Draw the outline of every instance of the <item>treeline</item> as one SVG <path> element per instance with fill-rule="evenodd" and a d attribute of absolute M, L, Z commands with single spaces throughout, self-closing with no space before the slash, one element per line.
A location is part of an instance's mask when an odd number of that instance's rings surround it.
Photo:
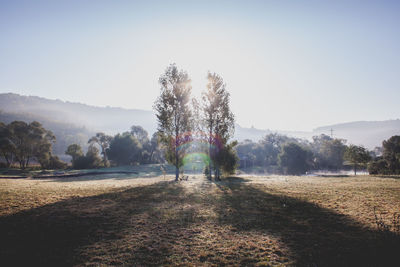
<path fill-rule="evenodd" d="M 52 131 L 57 140 L 52 146 L 52 153 L 58 156 L 63 160 L 67 158 L 64 154 L 68 145 L 73 143 L 84 144 L 83 149 L 87 150 L 88 146 L 86 144 L 87 140 L 96 132 L 92 131 L 87 128 L 82 126 L 78 126 L 74 124 L 63 122 L 60 118 L 58 122 L 54 119 L 51 119 L 47 117 L 32 113 L 16 113 L 4 112 L 0 110 L 0 122 L 8 124 L 14 121 L 19 121 L 30 122 L 37 121 L 41 123 L 43 127 L 47 129 Z M 18 104 L 22 105 L 23 103 L 19 103 L 18 98 L 17 100 Z M 30 104 L 28 102 L 24 104 Z"/>
<path fill-rule="evenodd" d="M 387 140 L 383 141 L 382 146 L 382 155 L 374 158 L 368 165 L 368 170 L 370 174 L 376 174 L 393 175 L 391 174 L 400 175 L 400 136 L 395 135 L 397 136 L 393 136 Z"/>
<path fill-rule="evenodd" d="M 52 154 L 52 145 L 55 143 L 56 139 L 53 133 L 43 127 L 41 123 L 34 121 L 28 124 L 28 123 L 21 121 L 14 121 L 6 125 L 0 121 L 0 153 L 3 160 L 2 165 L 5 167 L 11 167 L 14 163 L 18 163 L 21 169 L 25 169 L 30 163 L 34 162 L 39 163 L 43 169 L 58 169 L 65 168 L 67 165 L 56 156 Z"/>
<path fill-rule="evenodd" d="M 112 136 L 99 132 L 88 140 L 89 147 L 85 155 L 79 144 L 73 144 L 69 145 L 65 153 L 72 157 L 71 163 L 73 168 L 78 169 L 86 169 L 103 167 L 159 163 L 164 162 L 163 154 L 160 149 L 157 134 L 153 134 L 150 139 L 147 131 L 140 126 L 132 126 L 130 131 Z"/>
<path fill-rule="evenodd" d="M 345 152 L 347 147 L 344 139 L 335 139 L 326 135 L 314 136 L 312 142 L 305 140 L 290 137 L 275 133 L 266 135 L 260 142 L 253 142 L 249 140 L 239 143 L 236 149 L 240 160 L 240 168 L 245 169 L 250 168 L 259 172 L 274 173 L 297 174 L 303 174 L 308 171 L 314 169 L 338 170 L 343 168 Z"/>
<path fill-rule="evenodd" d="M 346 140 L 331 137 L 323 134 L 318 136 L 314 136 L 311 142 L 278 134 L 267 134 L 263 139 L 258 142 L 253 142 L 250 140 L 245 140 L 237 145 L 236 150 L 240 159 L 240 169 L 253 171 L 263 173 L 280 173 L 297 175 L 302 174 L 312 170 L 324 170 L 337 171 L 351 167 L 356 174 L 358 168 L 366 168 L 370 174 L 400 174 L 400 136 L 393 136 L 389 139 L 383 142 L 382 148 L 377 148 L 373 151 L 369 151 L 365 148 L 361 146 L 351 145 L 346 145 Z"/>

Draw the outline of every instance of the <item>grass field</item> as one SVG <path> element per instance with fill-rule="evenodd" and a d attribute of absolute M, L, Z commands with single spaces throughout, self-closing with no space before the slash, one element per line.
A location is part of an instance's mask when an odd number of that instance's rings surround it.
<path fill-rule="evenodd" d="M 400 237 L 394 233 L 395 229 L 387 232 L 379 231 L 375 222 L 374 207 L 385 223 L 392 224 L 393 214 L 400 211 L 400 179 L 361 176 L 357 177 L 291 177 L 279 176 L 257 177 L 244 176 L 227 178 L 220 182 L 210 182 L 200 176 L 190 176 L 188 181 L 172 182 L 173 176 L 146 177 L 102 175 L 98 177 L 85 177 L 54 179 L 0 179 L 0 266 L 30 266 L 167 265 L 185 265 L 208 266 L 212 265 L 301 266 L 400 266 Z"/>

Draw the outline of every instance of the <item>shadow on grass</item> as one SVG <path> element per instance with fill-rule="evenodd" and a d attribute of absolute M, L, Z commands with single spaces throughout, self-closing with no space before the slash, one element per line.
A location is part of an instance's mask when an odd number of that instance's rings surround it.
<path fill-rule="evenodd" d="M 153 229 L 153 223 L 160 221 L 163 214 L 159 210 L 160 204 L 167 205 L 171 210 L 176 203 L 182 202 L 183 190 L 179 183 L 162 182 L 157 184 L 133 188 L 121 192 L 109 193 L 91 197 L 74 198 L 22 212 L 8 216 L 0 217 L 0 260 L 3 266 L 69 266 L 83 263 L 87 260 L 86 256 L 80 252 L 85 247 L 94 245 L 99 242 L 103 244 L 103 248 L 97 251 L 101 263 L 108 265 L 120 264 L 119 260 L 126 264 L 163 264 L 165 259 L 160 256 L 170 255 L 168 246 L 163 244 L 164 240 L 159 229 Z M 119 255 L 121 252 L 107 246 L 117 240 L 126 239 L 130 242 L 139 242 L 144 240 L 143 244 L 135 244 L 135 248 L 121 259 L 114 259 L 113 255 Z M 148 250 L 148 244 L 157 238 L 159 239 L 158 245 Z M 134 236 L 137 234 L 144 235 L 136 240 L 129 239 L 129 234 Z M 188 215 L 180 213 L 180 220 L 184 222 L 183 218 Z M 170 226 L 176 228 L 176 222 Z M 168 229 L 160 229 L 164 231 Z"/>
<path fill-rule="evenodd" d="M 288 248 L 296 266 L 400 266 L 400 257 L 398 251 L 400 247 L 400 236 L 384 233 L 363 227 L 349 217 L 301 200 L 272 192 L 266 192 L 250 184 L 236 183 L 218 183 L 217 185 L 224 194 L 219 201 L 217 209 L 220 224 L 230 224 L 240 231 L 247 232 L 255 230 L 268 233 L 278 237 Z"/>
<path fill-rule="evenodd" d="M 85 264 L 124 265 L 157 265 L 182 264 L 175 246 L 190 251 L 199 225 L 207 224 L 208 230 L 214 226 L 233 226 L 243 239 L 248 233 L 254 231 L 262 232 L 279 238 L 288 249 L 295 266 L 395 266 L 399 261 L 398 250 L 400 243 L 398 237 L 384 235 L 379 232 L 363 228 L 348 217 L 300 200 L 272 192 L 266 192 L 240 178 L 231 178 L 215 183 L 220 189 L 216 195 L 208 195 L 207 191 L 213 183 L 205 181 L 203 190 L 187 193 L 181 183 L 164 182 L 91 197 L 73 198 L 0 218 L 0 258 L 3 266 L 67 266 Z M 217 219 L 199 216 L 196 206 L 209 207 L 215 211 Z M 237 263 L 252 265 L 261 260 L 251 256 L 245 263 L 241 261 L 241 255 L 252 255 L 250 251 L 241 252 L 232 251 L 238 255 Z M 188 262 L 198 262 L 198 254 L 187 257 Z M 224 239 L 217 234 L 217 246 L 223 246 Z M 202 264 L 207 264 L 208 257 L 203 257 Z M 225 261 L 221 260 L 213 263 L 223 265 Z"/>

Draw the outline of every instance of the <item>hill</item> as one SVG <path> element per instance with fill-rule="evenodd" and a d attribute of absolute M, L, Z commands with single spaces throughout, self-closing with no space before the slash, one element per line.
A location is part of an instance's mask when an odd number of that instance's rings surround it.
<path fill-rule="evenodd" d="M 58 140 L 55 146 L 56 155 L 64 152 L 67 145 L 73 141 L 85 145 L 88 138 L 96 132 L 101 131 L 111 135 L 121 132 L 127 131 L 133 125 L 142 125 L 151 135 L 156 129 L 156 118 L 152 111 L 133 109 L 128 109 L 113 107 L 97 107 L 84 104 L 67 102 L 59 100 L 52 100 L 35 96 L 24 96 L 12 93 L 0 94 L 0 120 L 7 123 L 13 120 L 21 120 L 29 122 L 35 120 L 39 121 L 47 128 L 54 132 Z M 275 132 L 293 137 L 301 138 L 311 140 L 312 136 L 323 134 L 330 135 L 332 128 L 334 137 L 346 139 L 349 143 L 366 146 L 367 148 L 372 149 L 377 146 L 381 146 L 383 140 L 387 139 L 393 135 L 400 134 L 400 119 L 395 120 L 379 121 L 365 121 L 353 122 L 331 125 L 316 128 L 312 131 L 279 131 L 259 129 L 253 127 L 249 128 L 243 127 L 237 124 L 234 138 L 239 141 L 249 139 L 257 141 L 267 134 Z"/>
<path fill-rule="evenodd" d="M 133 125 L 140 125 L 150 132 L 154 132 L 156 128 L 155 117 L 153 112 L 144 110 L 134 109 L 127 109 L 112 107 L 97 107 L 84 104 L 67 102 L 59 100 L 52 100 L 35 96 L 26 96 L 10 93 L 0 94 L 0 107 L 4 112 L 18 114 L 22 113 L 29 114 L 33 117 L 37 117 L 46 118 L 58 122 L 65 122 L 79 126 L 83 126 L 94 131 L 101 131 L 112 134 L 129 130 L 129 127 Z"/>
<path fill-rule="evenodd" d="M 323 133 L 328 134 L 332 128 L 333 132 L 333 136 L 336 137 L 346 139 L 350 143 L 359 145 L 363 145 L 371 149 L 377 146 L 381 146 L 383 140 L 387 140 L 389 138 L 394 135 L 400 135 L 400 119 L 395 120 L 377 121 L 363 121 L 344 123 L 321 127 L 314 129 L 312 133 L 319 134 Z"/>

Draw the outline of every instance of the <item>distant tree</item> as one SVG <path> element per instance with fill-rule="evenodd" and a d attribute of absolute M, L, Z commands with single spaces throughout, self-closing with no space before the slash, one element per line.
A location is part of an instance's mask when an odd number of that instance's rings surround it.
<path fill-rule="evenodd" d="M 278 156 L 282 149 L 283 145 L 290 142 L 293 143 L 298 143 L 298 140 L 287 136 L 276 133 L 270 133 L 265 136 L 260 142 L 260 144 L 263 148 L 264 154 L 264 161 L 266 166 L 277 166 L 278 164 Z"/>
<path fill-rule="evenodd" d="M 0 122 L 0 152 L 2 157 L 4 158 L 6 162 L 6 166 L 9 167 L 13 164 L 15 156 L 16 148 L 14 144 L 13 144 L 11 140 L 12 136 L 12 132 L 10 131 L 9 126 L 4 124 Z"/>
<path fill-rule="evenodd" d="M 377 157 L 372 160 L 372 161 L 368 163 L 368 170 L 369 174 L 392 174 L 387 165 L 387 161 L 381 157 Z"/>
<path fill-rule="evenodd" d="M 230 137 L 233 136 L 234 130 L 234 116 L 229 107 L 230 96 L 226 89 L 226 86 L 221 76 L 215 73 L 211 73 L 209 72 L 207 76 L 208 81 L 206 91 L 202 93 L 201 114 L 203 124 L 208 135 L 209 153 L 210 160 L 209 171 L 209 179 L 212 175 L 211 171 L 214 167 L 215 176 L 216 180 L 220 178 L 220 167 L 216 159 L 223 148 L 227 143 Z M 215 166 L 211 166 L 212 162 Z"/>
<path fill-rule="evenodd" d="M 348 146 L 344 154 L 344 159 L 348 161 L 353 165 L 354 171 L 354 175 L 356 175 L 357 171 L 357 167 L 361 165 L 366 165 L 371 158 L 369 152 L 363 147 L 361 146 L 351 145 L 349 146 Z"/>
<path fill-rule="evenodd" d="M 47 169 L 64 169 L 68 166 L 67 165 L 64 161 L 60 160 L 58 156 L 51 155 L 48 162 L 45 164 L 48 164 L 44 167 Z"/>
<path fill-rule="evenodd" d="M 148 133 L 143 127 L 135 125 L 133 125 L 132 127 L 131 125 L 131 129 L 130 133 L 143 145 L 145 145 L 149 142 Z"/>
<path fill-rule="evenodd" d="M 313 137 L 313 142 L 311 143 L 311 147 L 315 157 L 314 162 L 316 168 L 321 169 L 333 169 L 337 170 L 343 167 L 343 159 L 346 148 L 346 141 L 342 139 L 332 138 L 324 134 Z"/>
<path fill-rule="evenodd" d="M 155 102 L 154 107 L 156 113 L 158 125 L 158 133 L 160 140 L 164 147 L 166 161 L 175 166 L 175 180 L 178 180 L 179 176 L 179 170 L 183 163 L 183 158 L 186 153 L 186 147 L 183 145 L 192 139 L 191 131 L 193 127 L 192 115 L 192 111 L 190 106 L 191 90 L 190 80 L 188 74 L 184 71 L 179 71 L 175 64 L 171 64 L 166 70 L 164 74 L 160 77 L 159 82 L 161 86 L 161 91 L 160 95 Z"/>
<path fill-rule="evenodd" d="M 98 168 L 102 166 L 102 160 L 99 154 L 99 150 L 96 146 L 90 145 L 86 154 L 86 155 L 79 156 L 74 160 L 73 161 L 73 168 L 78 169 L 89 169 Z"/>
<path fill-rule="evenodd" d="M 113 139 L 110 144 L 110 146 L 107 152 L 111 161 L 118 165 L 129 165 L 135 163 L 139 163 L 141 159 L 141 145 L 137 139 L 137 138 L 128 132 L 121 134 L 117 134 Z"/>
<path fill-rule="evenodd" d="M 77 144 L 70 144 L 65 152 L 65 154 L 66 154 L 72 157 L 72 162 L 73 162 L 80 157 L 83 156 L 83 152 L 81 146 Z"/>
<path fill-rule="evenodd" d="M 387 167 L 390 174 L 400 174 L 400 136 L 391 136 L 388 140 L 383 141 L 383 158 L 386 162 Z"/>
<path fill-rule="evenodd" d="M 223 174 L 228 175 L 234 174 L 236 169 L 238 165 L 239 159 L 236 152 L 234 148 L 237 144 L 237 140 L 224 146 L 219 152 L 216 156 L 216 160 L 217 164 L 222 170 Z"/>
<path fill-rule="evenodd" d="M 45 129 L 39 122 L 35 121 L 29 124 L 21 121 L 14 121 L 7 126 L 8 130 L 10 131 L 9 140 L 12 145 L 15 149 L 14 152 L 16 161 L 19 162 L 20 168 L 25 169 L 29 164 L 30 160 L 35 159 L 39 161 L 42 165 L 50 157 L 51 153 L 52 145 L 55 141 L 55 137 L 52 132 Z"/>
<path fill-rule="evenodd" d="M 286 174 L 294 175 L 298 175 L 303 174 L 309 169 L 308 158 L 308 151 L 303 148 L 299 145 L 295 143 L 288 143 L 283 146 L 281 152 L 278 157 L 279 166 L 283 169 Z"/>
<path fill-rule="evenodd" d="M 241 161 L 241 167 L 243 168 L 247 168 L 253 166 L 255 161 L 257 160 L 257 156 L 253 153 L 255 152 L 257 147 L 257 143 L 255 143 L 248 139 L 245 140 L 237 144 L 236 148 L 237 154 Z M 265 153 L 263 153 L 264 155 L 265 157 Z"/>
<path fill-rule="evenodd" d="M 164 161 L 162 156 L 162 152 L 159 145 L 159 137 L 157 132 L 155 132 L 152 136 L 151 140 L 150 141 L 150 145 L 149 149 L 150 155 L 150 162 L 155 163 L 160 163 Z"/>
<path fill-rule="evenodd" d="M 88 143 L 92 145 L 94 144 L 98 144 L 99 145 L 101 150 L 101 154 L 103 157 L 103 165 L 106 167 L 108 164 L 107 150 L 109 146 L 112 139 L 112 136 L 109 136 L 101 132 L 97 133 L 96 134 L 96 135 L 89 139 Z"/>

